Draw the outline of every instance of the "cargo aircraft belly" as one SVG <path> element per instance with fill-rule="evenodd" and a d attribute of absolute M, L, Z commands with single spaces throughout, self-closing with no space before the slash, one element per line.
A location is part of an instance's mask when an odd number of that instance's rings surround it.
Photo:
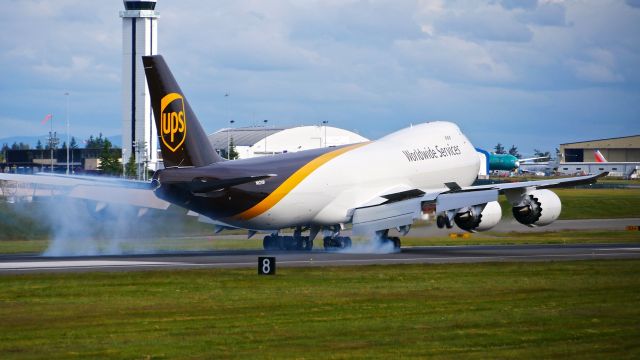
<path fill-rule="evenodd" d="M 439 227 L 457 227 L 472 232 L 490 229 L 500 220 L 502 210 L 497 202 L 499 193 L 506 195 L 516 220 L 527 226 L 544 226 L 558 218 L 561 208 L 560 200 L 549 188 L 595 182 L 603 174 L 518 183 L 472 186 L 480 166 L 475 147 L 454 123 L 440 121 L 421 124 L 395 132 L 375 141 L 254 158 L 228 161 L 214 151 L 187 99 L 174 78 L 162 56 L 142 56 L 165 168 L 156 172 L 146 192 L 153 193 L 162 204 L 174 204 L 207 218 L 219 225 L 219 229 L 231 227 L 248 229 L 252 233 L 260 230 L 270 232 L 264 239 L 264 249 L 312 249 L 314 237 L 321 231 L 325 232 L 324 245 L 329 249 L 349 247 L 352 240 L 339 234 L 346 225 L 351 224 L 355 234 L 374 235 L 399 247 L 401 239 L 387 235 L 390 228 L 406 234 L 416 219 L 434 216 Z M 294 236 L 280 236 L 279 229 L 294 228 Z M 11 178 L 6 174 L 0 174 L 0 180 Z M 309 236 L 302 235 L 308 229 Z"/>

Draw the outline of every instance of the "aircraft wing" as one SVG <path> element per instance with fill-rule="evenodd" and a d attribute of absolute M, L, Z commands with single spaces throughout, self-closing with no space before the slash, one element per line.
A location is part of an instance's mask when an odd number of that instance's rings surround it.
<path fill-rule="evenodd" d="M 602 174 L 544 180 L 461 187 L 454 183 L 447 183 L 442 189 L 407 189 L 394 193 L 385 192 L 376 198 L 351 211 L 353 228 L 352 230 L 355 235 L 365 235 L 380 230 L 410 226 L 415 220 L 421 218 L 423 212 L 433 211 L 437 213 L 448 212 L 456 212 L 461 209 L 498 200 L 499 194 L 516 193 L 525 193 L 531 190 L 574 186 L 594 183 L 599 178 L 607 175 L 606 171 Z"/>
<path fill-rule="evenodd" d="M 37 194 L 37 190 L 50 189 L 54 189 L 58 192 L 74 198 L 97 201 L 95 202 L 125 204 L 139 207 L 165 210 L 171 204 L 156 197 L 151 188 L 150 183 L 138 181 L 110 178 L 103 178 L 87 176 L 75 176 L 53 175 L 28 175 L 0 173 L 0 181 L 31 184 L 32 188 L 29 192 Z"/>
<path fill-rule="evenodd" d="M 540 160 L 542 159 L 549 160 L 550 156 L 544 156 L 542 157 L 537 157 L 525 158 L 517 160 L 521 163 L 521 164 L 525 162 L 532 162 L 536 160 Z"/>

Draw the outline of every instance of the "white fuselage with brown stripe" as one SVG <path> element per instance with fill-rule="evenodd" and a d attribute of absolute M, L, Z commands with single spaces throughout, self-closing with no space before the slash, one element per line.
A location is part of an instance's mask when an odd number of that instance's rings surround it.
<path fill-rule="evenodd" d="M 480 164 L 476 151 L 470 142 L 455 124 L 444 122 L 431 122 L 410 127 L 388 135 L 378 140 L 337 149 L 335 155 L 330 152 L 315 159 L 299 169 L 256 206 L 238 215 L 221 220 L 233 226 L 252 229 L 278 229 L 296 226 L 316 225 L 325 226 L 349 223 L 352 209 L 363 206 L 381 195 L 410 189 L 431 190 L 447 189 L 444 184 L 454 182 L 462 186 L 471 185 L 476 178 Z"/>

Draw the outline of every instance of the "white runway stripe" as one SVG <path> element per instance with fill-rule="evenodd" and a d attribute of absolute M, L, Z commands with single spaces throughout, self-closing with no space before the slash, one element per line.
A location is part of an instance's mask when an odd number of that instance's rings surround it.
<path fill-rule="evenodd" d="M 22 262 L 14 262 L 0 263 L 0 269 L 24 269 L 47 268 L 53 269 L 58 268 L 94 267 L 125 266 L 151 266 L 174 265 L 176 263 L 160 262 L 125 261 L 105 260 L 70 260 L 66 261 L 44 261 Z"/>

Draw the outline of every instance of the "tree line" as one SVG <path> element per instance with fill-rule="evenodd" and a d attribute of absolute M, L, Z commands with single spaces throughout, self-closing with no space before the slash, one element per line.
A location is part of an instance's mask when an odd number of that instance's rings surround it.
<path fill-rule="evenodd" d="M 104 175 L 120 175 L 122 172 L 122 165 L 118 151 L 119 147 L 113 145 L 111 141 L 101 133 L 96 137 L 92 135 L 84 141 L 84 149 L 101 149 L 98 157 L 100 164 L 98 168 Z M 3 145 L 0 152 L 0 161 L 4 162 L 6 158 L 6 151 L 11 150 L 32 150 L 29 144 L 21 142 L 15 142 L 10 146 L 5 142 Z M 36 142 L 35 150 L 50 150 L 50 143 L 43 144 L 40 139 Z M 71 137 L 69 144 L 69 149 L 78 149 L 79 147 L 75 137 Z M 135 177 L 135 163 L 131 170 L 131 166 L 127 166 L 127 176 Z M 67 149 L 67 143 L 64 142 L 60 149 Z"/>
<path fill-rule="evenodd" d="M 494 148 L 494 154 L 509 154 L 514 156 L 520 160 L 523 156 L 519 153 L 518 148 L 513 144 L 510 149 L 506 151 L 504 146 L 499 142 Z M 543 151 L 538 149 L 534 149 L 534 157 L 545 157 L 549 158 L 553 155 L 548 151 Z M 555 150 L 555 154 L 557 157 L 560 151 L 557 147 Z M 544 161 L 543 159 L 539 161 Z"/>

